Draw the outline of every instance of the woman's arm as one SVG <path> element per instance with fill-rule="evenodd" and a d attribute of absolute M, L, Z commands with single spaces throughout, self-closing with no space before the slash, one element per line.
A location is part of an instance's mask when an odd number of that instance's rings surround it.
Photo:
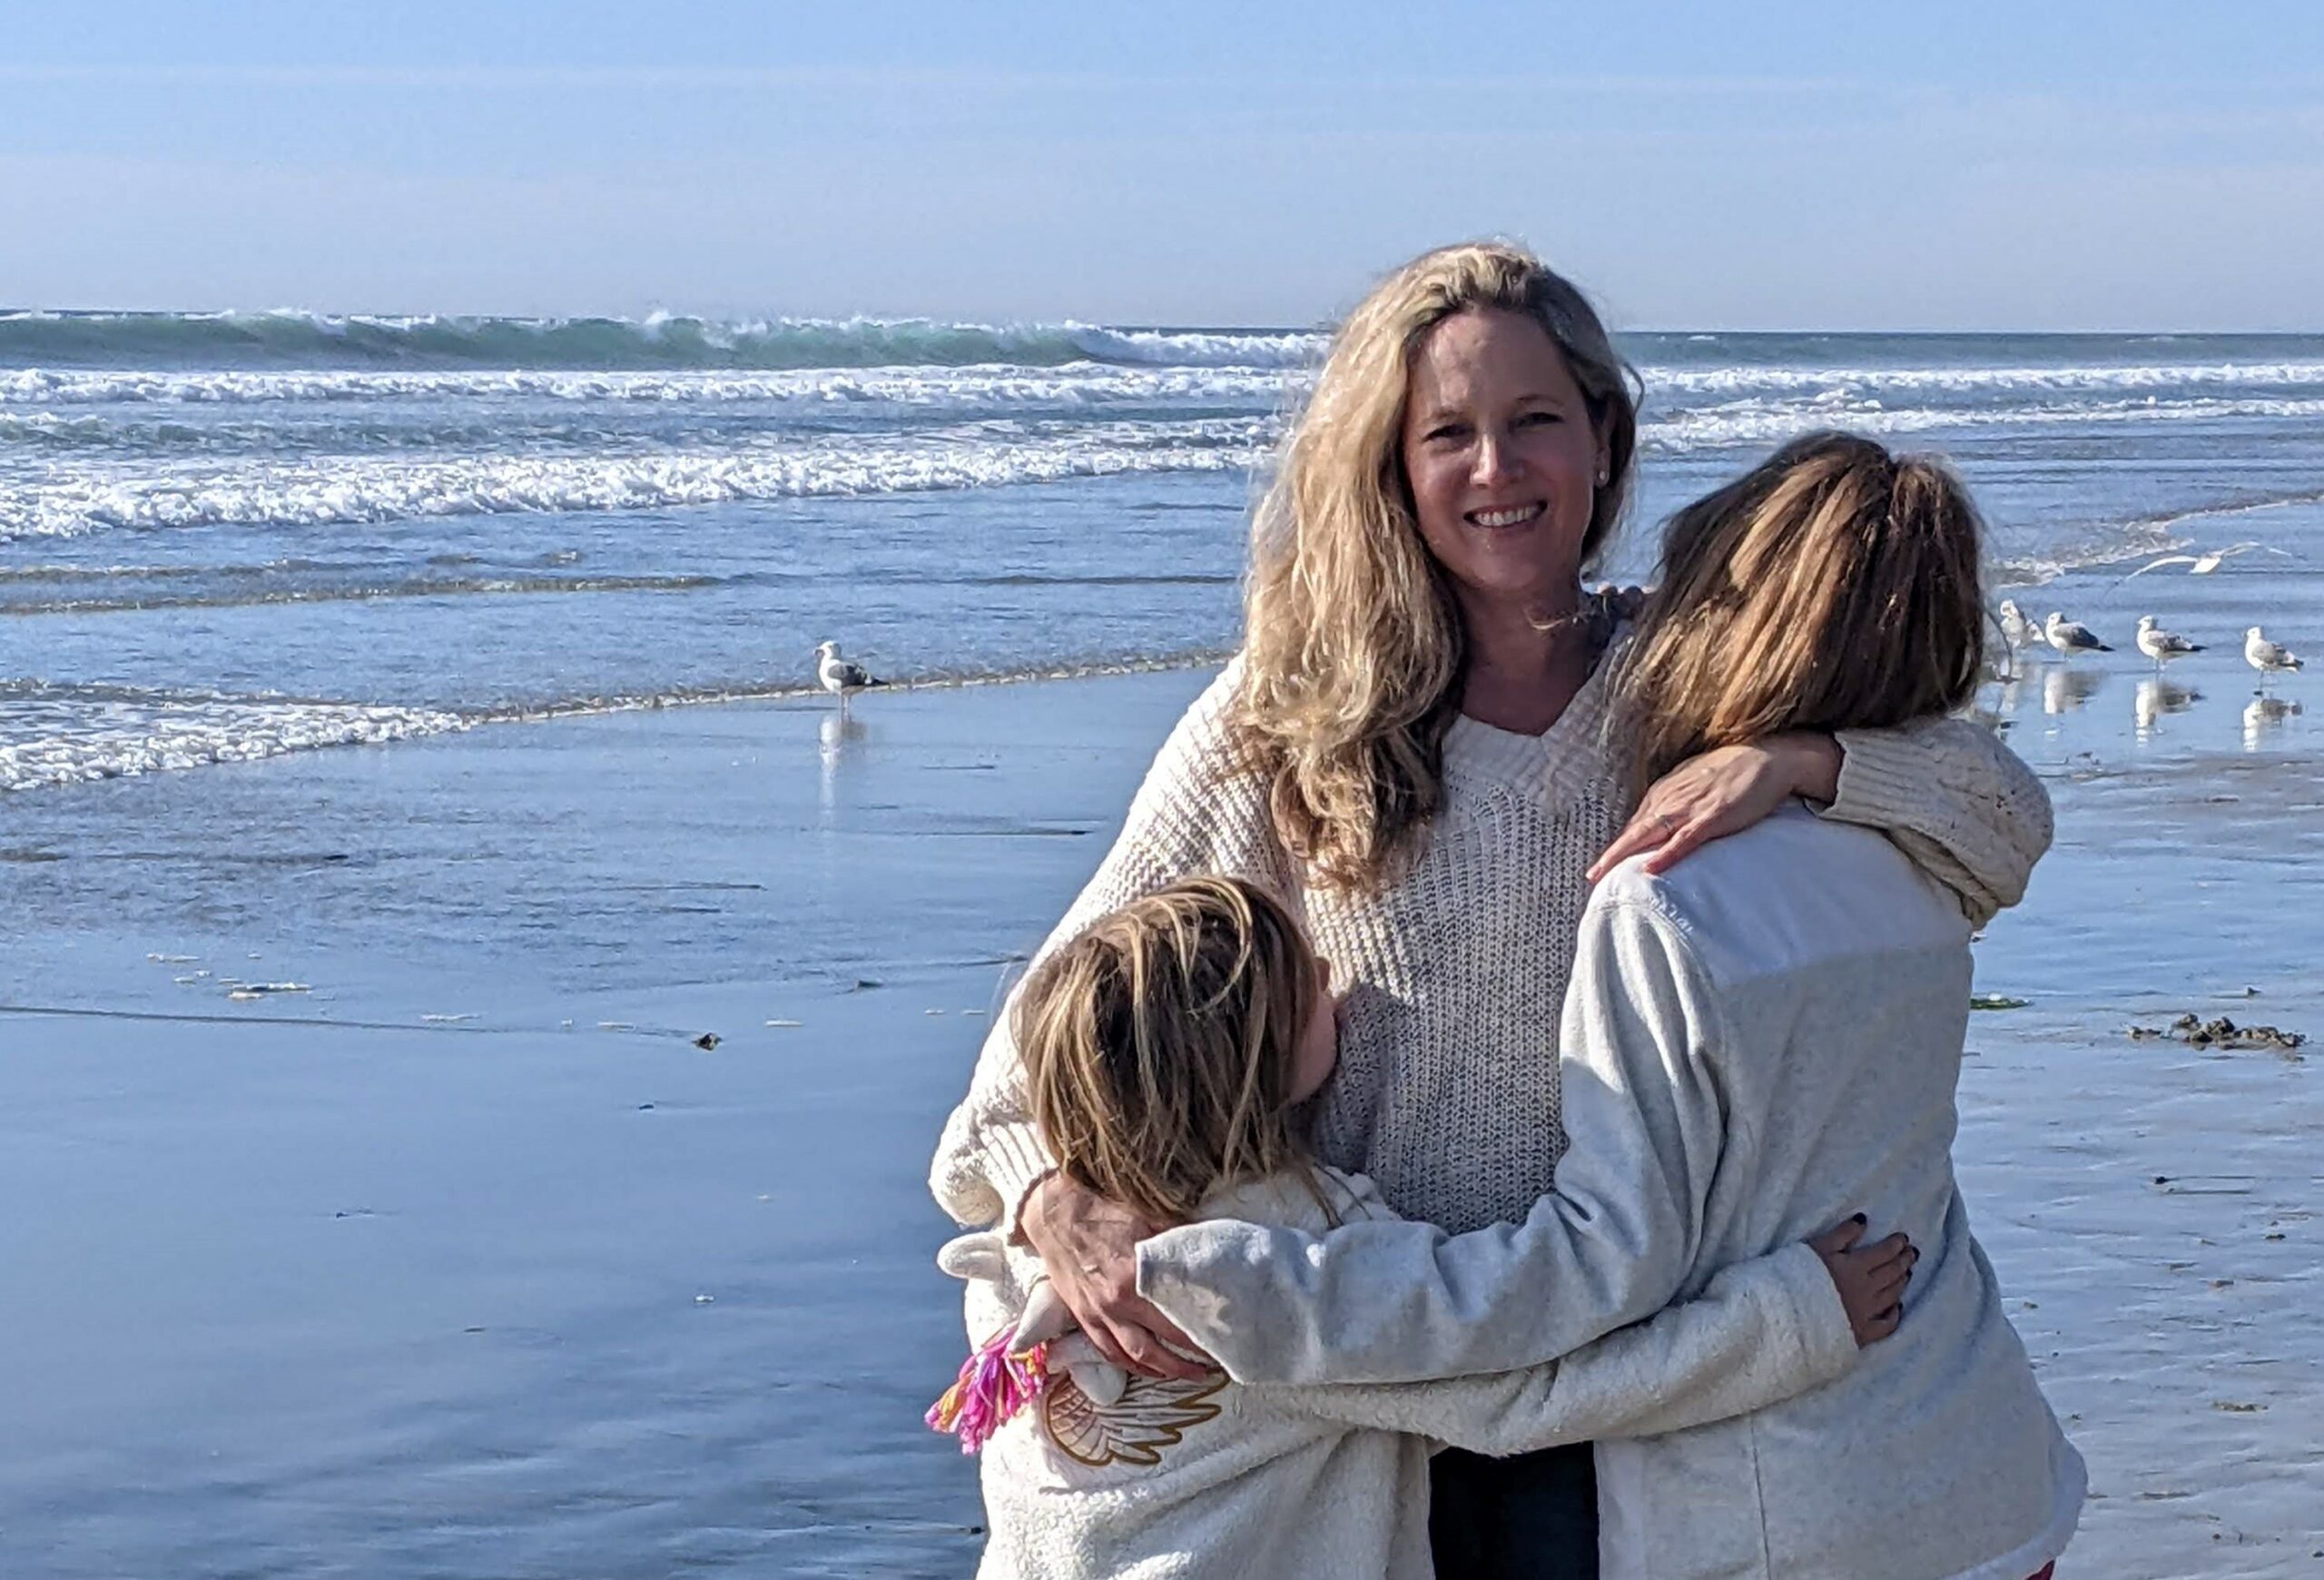
<path fill-rule="evenodd" d="M 1885 730 L 1843 731 L 1837 737 L 1844 754 L 1834 800 L 1821 814 L 1827 818 L 1873 828 L 1888 835 L 1924 872 L 1953 891 L 1974 927 L 2022 899 L 2034 867 L 2050 847 L 2054 829 L 2049 795 L 2028 765 L 1993 731 L 1970 719 L 1934 716 Z"/>
<path fill-rule="evenodd" d="M 1667 1305 L 1696 1266 L 1708 1198 L 1727 1138 L 1726 1103 L 1714 1051 L 1728 1040 L 1716 992 L 1678 927 L 1649 897 L 1602 897 L 1585 913 L 1562 1026 L 1564 1121 L 1572 1143 L 1557 1168 L 1554 1189 L 1523 1220 L 1454 1237 L 1424 1223 L 1358 1223 L 1319 1237 L 1220 1220 L 1193 1224 L 1147 1239 L 1137 1249 L 1137 1289 L 1244 1383 L 1406 1382 L 1513 1370 L 1555 1358 Z"/>
<path fill-rule="evenodd" d="M 1888 729 L 1776 736 L 1747 746 L 1719 748 L 1688 761 L 1649 788 L 1628 823 L 1589 870 L 1594 882 L 1631 855 L 1646 852 L 1648 871 L 1663 872 L 1703 843 L 1750 826 L 1794 795 L 1822 805 L 1821 815 L 1886 833 L 1925 874 L 1951 889 L 1974 926 L 2022 898 L 2033 868 L 2050 845 L 2053 823 L 2048 795 L 2028 766 L 1993 732 L 1968 719 L 1929 717 Z"/>
<path fill-rule="evenodd" d="M 1427 1383 L 1256 1388 L 1257 1397 L 1347 1425 L 1418 1434 L 1480 1454 L 1509 1455 L 1602 1437 L 1649 1436 L 1687 1429 L 1768 1407 L 1838 1378 L 1854 1363 L 1858 1346 L 1831 1278 L 1814 1248 L 1801 1244 L 1720 1270 L 1699 1299 L 1664 1309 L 1649 1321 L 1616 1330 L 1559 1360 L 1520 1371 Z"/>

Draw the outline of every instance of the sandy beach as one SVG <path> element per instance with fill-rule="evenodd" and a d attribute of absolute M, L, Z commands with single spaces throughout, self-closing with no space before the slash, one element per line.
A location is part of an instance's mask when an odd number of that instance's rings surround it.
<path fill-rule="evenodd" d="M 1099 855 L 1153 748 L 1207 674 L 1193 670 L 868 696 L 845 729 L 827 707 L 786 702 L 614 713 L 68 787 L 0 802 L 0 894 L 19 919 L 0 1016 L 0 1186 L 19 1206 L 0 1234 L 15 1298 L 0 1313 L 11 1370 L 0 1458 L 0 1573 L 48 1575 L 658 1575 L 701 1569 L 783 1575 L 966 1575 L 980 1543 L 972 1468 L 918 1420 L 960 1354 L 956 1294 L 929 1259 L 947 1229 L 921 1184 L 937 1125 L 962 1088 L 1010 961 L 1036 942 Z M 2324 1350 L 2303 1318 L 2318 1299 L 2324 1051 L 2218 1050 L 2125 1035 L 2188 1013 L 2323 1032 L 2324 772 L 2307 716 L 2243 726 L 2252 678 L 2222 647 L 2172 671 L 2203 697 L 2171 713 L 2138 700 L 2150 667 L 2134 655 L 2044 664 L 1986 700 L 2053 790 L 2061 835 L 2028 900 L 1980 943 L 1977 1014 L 1958 1152 L 1973 1212 L 2055 1406 L 2092 1466 L 2093 1497 L 2064 1575 L 2295 1576 L 2324 1565 Z M 2257 582 L 2157 586 L 2181 624 Z"/>

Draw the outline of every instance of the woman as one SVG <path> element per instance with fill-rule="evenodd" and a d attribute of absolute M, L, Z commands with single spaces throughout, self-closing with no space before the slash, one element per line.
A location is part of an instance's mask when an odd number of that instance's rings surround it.
<path fill-rule="evenodd" d="M 1581 572 L 1606 545 L 1630 489 L 1637 418 L 1625 369 L 1581 294 L 1519 249 L 1475 244 L 1425 254 L 1382 282 L 1342 327 L 1256 518 L 1244 650 L 1180 721 L 1136 796 L 1118 840 L 1049 942 L 1175 878 L 1205 872 L 1256 879 L 1293 899 L 1343 993 L 1341 1062 L 1319 1100 L 1314 1131 L 1323 1162 L 1371 1177 L 1397 1212 L 1456 1232 L 1521 1219 L 1547 1190 L 1564 1141 L 1554 1041 L 1592 862 L 1644 851 L 1658 866 L 1800 795 L 1830 805 L 1825 816 L 1882 828 L 1953 889 L 1974 921 L 2014 900 L 2050 835 L 2047 800 L 2029 773 L 1984 730 L 1943 718 L 1882 732 L 1787 735 L 1703 754 L 1631 802 L 1601 743 L 1610 623 L 1581 589 Z M 1165 1347 L 1185 1337 L 1136 1292 L 1136 1242 L 1159 1226 L 1049 1177 L 1002 1017 L 946 1131 L 931 1175 L 936 1199 L 961 1223 L 1022 1228 L 1084 1330 L 1111 1361 L 1150 1375 L 1193 1378 L 1203 1368 Z M 1561 1449 L 1501 1462 L 1448 1453 L 1433 1467 L 1431 1526 L 1442 1574 L 1587 1575 L 1594 1572 L 1596 1500 L 1588 1451 Z"/>
<path fill-rule="evenodd" d="M 1720 1268 L 1781 1245 L 1843 1201 L 1904 1226 L 1924 1250 L 1900 1334 L 1840 1379 L 1739 1418 L 1600 1447 L 1607 1573 L 1658 1580 L 1880 1575 L 1898 1580 L 2014 1580 L 2046 1573 L 2073 1531 L 2085 1489 L 2083 1466 L 2046 1407 L 1968 1221 L 1949 1160 L 1971 978 L 1969 928 L 1951 899 L 1876 836 L 1786 812 L 1659 877 L 1626 863 L 1590 898 L 1561 1032 L 1564 1108 L 1575 1137 L 1548 1196 L 1523 1222 L 1454 1238 L 1414 1225 L 1363 1225 L 1324 1239 L 1214 1223 L 1171 1230 L 1142 1249 L 1141 1285 L 1246 1383 L 1405 1380 L 1492 1372 L 1538 1360 L 1703 1288 Z M 1641 779 L 1717 745 L 1786 729 L 1877 727 L 1968 701 L 1984 661 L 1977 518 L 1960 486 L 1933 462 L 1894 459 L 1870 440 L 1826 434 L 1801 440 L 1673 520 L 1659 590 L 1625 667 L 1623 712 Z"/>

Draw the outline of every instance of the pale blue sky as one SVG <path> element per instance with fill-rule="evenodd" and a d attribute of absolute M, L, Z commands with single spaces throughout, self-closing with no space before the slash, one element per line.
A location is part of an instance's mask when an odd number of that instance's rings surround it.
<path fill-rule="evenodd" d="M 1587 284 L 1624 324 L 1665 327 L 2324 329 L 2324 6 L 2300 3 L 1696 5 L 1022 3 L 647 4 L 0 1 L 0 304 L 50 307 L 308 307 L 331 311 L 913 315 L 1187 323 L 1307 323 L 1341 310 L 1375 272 L 1426 244 L 1487 232 L 1523 237 Z"/>

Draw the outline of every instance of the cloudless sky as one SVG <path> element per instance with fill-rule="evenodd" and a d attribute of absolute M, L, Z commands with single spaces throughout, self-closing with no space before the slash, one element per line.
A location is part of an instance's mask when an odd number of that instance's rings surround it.
<path fill-rule="evenodd" d="M 1589 286 L 1620 323 L 1659 328 L 2324 329 L 2324 7 L 2309 0 L 1788 4 L 1507 4 L 875 0 L 819 5 L 521 0 L 0 0 L 0 304 L 23 307 L 267 308 L 395 312 L 876 314 L 1194 324 L 1315 322 L 1343 309 L 1374 274 L 1428 244 L 1485 233 L 1521 237 Z"/>

